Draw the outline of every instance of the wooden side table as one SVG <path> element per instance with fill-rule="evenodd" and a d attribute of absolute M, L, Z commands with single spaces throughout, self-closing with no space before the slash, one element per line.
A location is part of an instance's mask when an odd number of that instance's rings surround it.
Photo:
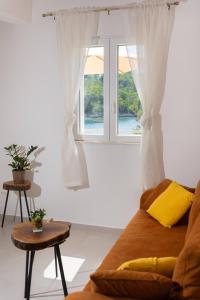
<path fill-rule="evenodd" d="M 11 238 L 15 246 L 20 249 L 26 251 L 26 261 L 25 282 L 25 286 L 24 297 L 28 300 L 30 299 L 30 295 L 32 272 L 33 264 L 35 253 L 35 251 L 42 250 L 50 247 L 54 247 L 56 267 L 57 268 L 57 260 L 59 266 L 63 288 L 64 296 L 68 295 L 67 287 L 63 268 L 59 245 L 65 241 L 69 237 L 71 224 L 67 222 L 51 221 L 53 222 L 45 223 L 44 222 L 43 231 L 39 233 L 33 233 L 32 226 L 31 222 L 18 223 L 14 227 L 12 233 Z M 57 275 L 57 269 L 56 270 L 56 277 Z"/>
<path fill-rule="evenodd" d="M 30 189 L 31 187 L 31 182 L 29 181 L 24 181 L 24 183 L 16 183 L 13 181 L 8 181 L 3 183 L 3 189 L 6 190 L 7 190 L 7 192 L 5 204 L 3 216 L 1 227 L 3 228 L 6 211 L 9 194 L 10 191 L 18 191 L 19 193 L 20 206 L 21 222 L 23 222 L 22 201 L 21 198 L 21 192 L 25 193 L 24 194 L 27 211 L 28 215 L 29 221 L 31 220 L 30 215 L 30 213 L 27 198 L 26 191 Z"/>

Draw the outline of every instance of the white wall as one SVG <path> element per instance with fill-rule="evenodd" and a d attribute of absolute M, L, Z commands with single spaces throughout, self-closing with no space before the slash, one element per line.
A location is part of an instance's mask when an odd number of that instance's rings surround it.
<path fill-rule="evenodd" d="M 13 23 L 29 22 L 31 21 L 32 9 L 32 0 L 1 0 L 0 3 L 0 20 Z"/>
<path fill-rule="evenodd" d="M 61 172 L 60 148 L 63 136 L 63 115 L 64 101 L 62 97 L 57 67 L 55 25 L 52 18 L 41 18 L 43 12 L 70 6 L 106 5 L 108 1 L 96 0 L 75 1 L 55 0 L 33 0 L 33 20 L 31 25 L 11 25 L 0 23 L 0 89 L 1 93 L 0 104 L 0 135 L 1 139 L 0 150 L 0 183 L 10 178 L 11 172 L 7 165 L 7 159 L 4 152 L 3 147 L 14 142 L 28 145 L 37 144 L 46 148 L 37 159 L 43 164 L 35 175 L 35 183 L 41 186 L 42 193 L 36 200 L 36 206 L 47 208 L 48 216 L 80 223 L 116 227 L 124 227 L 139 205 L 139 145 L 84 144 L 91 186 L 89 189 L 75 192 L 67 190 L 63 187 Z M 166 175 L 188 185 L 195 185 L 199 177 L 198 160 L 198 153 L 200 153 L 200 143 L 198 137 L 199 120 L 198 113 L 200 109 L 199 99 L 200 95 L 198 88 L 200 57 L 199 59 L 200 36 L 198 32 L 200 25 L 200 1 L 192 0 L 177 8 L 176 21 L 172 39 L 169 61 L 165 102 L 163 106 L 163 117 Z M 107 35 L 123 35 L 119 11 L 108 16 L 103 13 L 100 26 L 100 34 Z M 15 202 L 9 201 L 9 213 L 13 214 Z M 128 1 L 110 1 L 108 5 L 125 3 Z M 3 206 L 3 201 L 1 201 L 0 210 Z"/>
<path fill-rule="evenodd" d="M 166 172 L 167 176 L 175 178 L 179 182 L 192 186 L 196 184 L 200 177 L 199 161 L 200 145 L 199 131 L 200 127 L 200 38 L 200 1 L 196 0 L 188 0 L 188 2 L 179 6 L 177 10 L 174 32 L 172 38 L 167 77 L 166 93 L 162 110 L 163 114 L 164 143 Z"/>

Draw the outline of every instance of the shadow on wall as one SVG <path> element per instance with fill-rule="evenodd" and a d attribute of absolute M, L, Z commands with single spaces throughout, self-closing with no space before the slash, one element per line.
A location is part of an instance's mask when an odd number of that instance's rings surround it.
<path fill-rule="evenodd" d="M 42 191 L 41 186 L 34 182 L 34 175 L 37 171 L 38 173 L 38 168 L 42 166 L 42 163 L 38 161 L 37 160 L 37 156 L 38 158 L 39 154 L 45 150 L 45 147 L 40 147 L 34 154 L 34 158 L 31 162 L 31 169 L 26 171 L 26 180 L 29 180 L 31 183 L 31 189 L 27 191 L 27 196 L 30 197 L 30 203 L 34 206 L 34 202 L 35 198 L 38 198 L 41 194 Z M 31 206 L 31 210 L 34 209 L 36 208 L 34 207 L 32 208 Z"/>

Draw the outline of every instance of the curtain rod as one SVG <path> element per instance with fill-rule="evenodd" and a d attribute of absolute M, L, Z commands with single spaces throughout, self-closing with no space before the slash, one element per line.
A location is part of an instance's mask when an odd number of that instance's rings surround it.
<path fill-rule="evenodd" d="M 139 4 L 135 3 L 133 4 L 131 6 L 130 4 L 126 6 L 117 6 L 105 7 L 91 8 L 91 9 L 89 8 L 84 11 L 104 12 L 108 12 L 109 15 L 110 11 L 117 10 L 127 9 L 135 7 L 134 6 L 134 4 L 137 5 Z M 51 16 L 55 17 L 56 15 L 56 11 L 52 11 L 52 12 L 43 13 L 42 16 L 43 17 L 51 17 Z M 168 8 L 169 10 L 171 6 L 176 6 L 180 4 L 180 2 L 176 1 L 177 2 L 166 3 L 166 4 Z M 63 10 L 63 14 L 65 11 L 69 11 L 67 10 Z M 73 9 L 72 10 L 73 12 Z M 78 12 L 78 9 L 77 10 Z"/>

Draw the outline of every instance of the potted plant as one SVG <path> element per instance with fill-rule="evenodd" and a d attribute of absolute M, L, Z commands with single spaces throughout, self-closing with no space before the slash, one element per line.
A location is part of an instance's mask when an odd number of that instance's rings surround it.
<path fill-rule="evenodd" d="M 12 167 L 13 179 L 15 183 L 23 183 L 25 179 L 25 172 L 26 170 L 30 170 L 31 166 L 31 161 L 29 160 L 29 156 L 39 147 L 31 145 L 27 150 L 25 146 L 14 144 L 12 144 L 4 148 L 9 156 L 11 157 L 12 161 L 8 165 Z"/>
<path fill-rule="evenodd" d="M 46 213 L 45 209 L 35 209 L 37 210 L 33 211 L 30 212 L 32 224 L 33 226 L 33 232 L 42 232 L 43 230 L 43 219 L 46 214 Z"/>

